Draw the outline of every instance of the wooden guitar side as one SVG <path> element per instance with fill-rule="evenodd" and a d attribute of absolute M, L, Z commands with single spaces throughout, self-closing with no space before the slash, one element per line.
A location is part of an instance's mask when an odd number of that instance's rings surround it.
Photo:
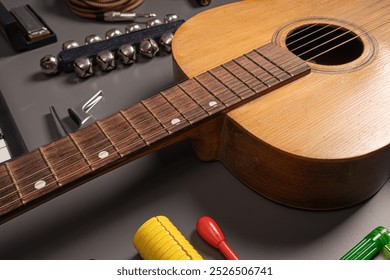
<path fill-rule="evenodd" d="M 390 74 L 390 34 L 388 25 L 390 8 L 384 4 L 379 8 L 377 1 L 361 1 L 357 0 L 342 2 L 335 0 L 310 1 L 306 0 L 287 1 L 276 0 L 248 0 L 227 5 L 204 12 L 187 21 L 177 32 L 173 44 L 173 55 L 179 70 L 187 76 L 192 77 L 271 41 L 275 40 L 276 32 L 288 24 L 307 18 L 332 19 L 339 21 L 341 26 L 346 22 L 360 27 L 367 32 L 362 37 L 363 44 L 367 43 L 364 37 L 369 35 L 373 40 L 372 46 L 367 45 L 361 57 L 339 68 L 330 66 L 323 69 L 312 64 L 313 70 L 311 74 L 255 100 L 230 112 L 206 133 L 199 133 L 194 142 L 194 149 L 200 158 L 207 160 L 218 159 L 242 181 L 260 194 L 285 205 L 308 209 L 337 209 L 357 204 L 374 195 L 388 179 L 390 168 L 390 100 L 389 96 Z M 363 56 L 372 55 L 369 60 L 363 62 Z M 283 42 L 275 42 L 285 47 Z"/>

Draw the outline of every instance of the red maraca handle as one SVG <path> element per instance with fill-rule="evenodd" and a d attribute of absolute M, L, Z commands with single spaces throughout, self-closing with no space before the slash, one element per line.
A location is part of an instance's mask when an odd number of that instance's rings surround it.
<path fill-rule="evenodd" d="M 222 231 L 216 222 L 211 218 L 207 216 L 202 216 L 198 221 L 196 227 L 199 234 L 204 240 L 214 247 L 219 249 L 224 256 L 229 260 L 237 260 L 239 259 L 233 251 L 226 242 L 224 235 Z"/>

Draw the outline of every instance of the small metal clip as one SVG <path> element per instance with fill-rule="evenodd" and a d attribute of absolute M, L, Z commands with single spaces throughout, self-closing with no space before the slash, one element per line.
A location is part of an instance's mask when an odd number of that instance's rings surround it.
<path fill-rule="evenodd" d="M 95 121 L 95 117 L 88 112 L 103 98 L 103 92 L 104 91 L 100 90 L 90 98 L 87 99 L 76 106 L 68 109 L 68 113 L 70 118 L 75 122 L 79 129 L 87 126 Z M 50 106 L 50 114 L 52 115 L 57 131 L 60 136 L 66 136 L 69 132 L 66 128 L 61 120 L 58 115 L 54 106 Z"/>

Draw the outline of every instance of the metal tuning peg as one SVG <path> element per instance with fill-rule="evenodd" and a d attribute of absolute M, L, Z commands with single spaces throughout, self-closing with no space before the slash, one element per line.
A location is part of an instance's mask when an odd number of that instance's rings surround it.
<path fill-rule="evenodd" d="M 136 31 L 141 30 L 142 28 L 139 24 L 135 23 L 134 23 L 127 25 L 125 28 L 125 32 L 126 34 Z"/>
<path fill-rule="evenodd" d="M 99 67 L 102 71 L 109 71 L 115 68 L 116 66 L 115 62 L 115 58 L 114 54 L 110 51 L 108 50 L 107 50 L 100 52 L 96 57 L 96 61 Z"/>
<path fill-rule="evenodd" d="M 160 50 L 156 41 L 150 38 L 148 38 L 143 40 L 142 40 L 140 44 L 140 48 L 139 52 L 144 56 L 149 58 L 153 58 L 157 53 Z"/>
<path fill-rule="evenodd" d="M 123 34 L 120 30 L 116 28 L 113 28 L 109 30 L 105 33 L 105 38 L 108 39 L 109 39 L 119 36 Z"/>
<path fill-rule="evenodd" d="M 99 35 L 95 34 L 90 34 L 92 35 L 89 35 L 85 37 L 85 41 L 84 41 L 86 45 L 91 44 L 97 42 L 99 42 L 103 40 Z"/>
<path fill-rule="evenodd" d="M 77 77 L 82 78 L 87 78 L 93 75 L 94 73 L 93 69 L 93 65 L 91 59 L 82 57 L 83 58 L 77 58 L 74 63 L 74 71 Z"/>
<path fill-rule="evenodd" d="M 126 45 L 122 45 L 118 50 L 118 57 L 122 64 L 127 65 L 133 64 L 136 60 L 136 50 L 134 46 L 130 44 L 124 44 Z"/>
<path fill-rule="evenodd" d="M 68 50 L 70 49 L 79 47 L 79 43 L 77 41 L 73 40 L 67 40 L 69 41 L 65 41 L 62 45 L 62 50 Z"/>
<path fill-rule="evenodd" d="M 52 55 L 46 55 L 40 59 L 40 66 L 41 70 L 44 74 L 53 76 L 59 73 L 59 63 L 57 57 L 56 57 Z"/>
<path fill-rule="evenodd" d="M 169 32 L 168 33 L 164 33 L 161 37 L 159 43 L 160 41 L 160 45 L 164 51 L 170 53 L 172 49 L 172 41 L 174 37 L 173 33 Z"/>

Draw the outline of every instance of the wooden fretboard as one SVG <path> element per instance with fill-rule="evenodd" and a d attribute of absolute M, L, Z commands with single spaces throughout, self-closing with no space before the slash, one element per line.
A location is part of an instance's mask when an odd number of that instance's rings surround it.
<path fill-rule="evenodd" d="M 273 44 L 268 44 L 193 78 L 189 79 L 119 112 L 100 120 L 93 124 L 0 166 L 0 223 L 42 202 L 136 158 L 141 153 L 156 150 L 164 142 L 176 137 L 193 128 L 221 114 L 304 75 L 310 72 L 310 68 L 300 59 L 289 52 Z"/>

